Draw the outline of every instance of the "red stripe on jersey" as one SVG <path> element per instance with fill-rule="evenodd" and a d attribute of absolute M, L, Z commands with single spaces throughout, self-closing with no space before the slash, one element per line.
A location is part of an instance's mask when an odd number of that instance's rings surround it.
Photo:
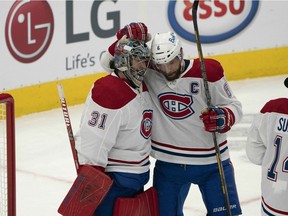
<path fill-rule="evenodd" d="M 141 164 L 141 163 L 149 158 L 149 154 L 147 157 L 140 161 L 126 161 L 114 159 L 108 158 L 108 161 L 113 162 L 121 163 L 128 164 Z"/>
<path fill-rule="evenodd" d="M 207 80 L 210 82 L 215 82 L 221 79 L 224 75 L 224 73 L 223 68 L 219 62 L 213 59 L 205 59 L 204 62 L 207 76 Z M 200 61 L 199 59 L 195 59 L 193 62 L 193 66 L 192 67 L 183 77 L 191 77 L 202 78 L 202 73 Z"/>
<path fill-rule="evenodd" d="M 277 213 L 283 215 L 288 215 L 288 212 L 276 209 L 268 205 L 265 201 L 262 195 L 261 199 L 262 197 L 262 202 L 266 208 L 270 209 L 268 210 L 275 212 L 273 213 Z"/>
<path fill-rule="evenodd" d="M 189 148 L 179 147 L 171 145 L 158 142 L 157 142 L 153 140 L 152 139 L 152 143 L 153 143 L 160 146 L 169 148 L 174 149 L 188 151 L 211 151 L 215 149 L 215 147 L 209 148 Z M 225 141 L 219 144 L 218 146 L 221 147 L 225 145 L 226 143 L 227 145 L 227 140 L 225 140 Z"/>
<path fill-rule="evenodd" d="M 283 114 L 287 114 L 288 116 L 288 98 L 279 98 L 277 99 L 271 100 L 265 104 L 263 108 L 262 108 L 260 112 L 264 114 L 265 113 L 273 112 Z"/>
<path fill-rule="evenodd" d="M 113 109 L 118 109 L 126 105 L 127 104 L 136 97 L 136 93 L 122 80 L 116 76 L 108 75 L 104 77 L 97 80 L 94 84 L 92 91 L 92 100 L 99 105 L 106 108 Z"/>

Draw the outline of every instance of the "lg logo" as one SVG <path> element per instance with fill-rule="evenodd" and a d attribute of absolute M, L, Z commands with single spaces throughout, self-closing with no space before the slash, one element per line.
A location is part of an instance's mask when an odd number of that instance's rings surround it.
<path fill-rule="evenodd" d="M 5 29 L 6 44 L 10 52 L 15 59 L 21 62 L 26 63 L 30 63 L 35 61 L 41 57 L 45 53 L 49 46 L 52 38 L 54 27 L 54 23 L 53 14 L 51 9 L 47 1 L 34 1 L 25 0 L 21 1 L 16 1 L 11 8 L 7 17 Z"/>

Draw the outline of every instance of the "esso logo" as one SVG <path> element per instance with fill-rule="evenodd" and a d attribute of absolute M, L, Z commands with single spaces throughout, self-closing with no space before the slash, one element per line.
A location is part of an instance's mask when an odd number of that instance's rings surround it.
<path fill-rule="evenodd" d="M 248 25 L 253 19 L 259 7 L 259 0 L 248 1 L 242 0 L 204 0 L 199 2 L 197 14 L 197 20 L 201 42 L 204 43 L 213 43 L 225 40 L 237 34 L 247 27 Z M 196 42 L 193 25 L 192 14 L 192 10 L 193 2 L 184 0 L 182 1 L 178 1 L 170 0 L 168 7 L 168 16 L 170 24 L 176 33 L 183 38 L 189 41 Z"/>
<path fill-rule="evenodd" d="M 54 27 L 54 23 L 53 14 L 51 9 L 47 1 L 24 0 L 22 1 L 16 1 L 12 6 L 7 17 L 5 29 L 5 34 L 7 47 L 14 58 L 19 61 L 25 63 L 30 63 L 35 61 L 41 57 L 45 53 L 49 46 L 52 38 Z"/>

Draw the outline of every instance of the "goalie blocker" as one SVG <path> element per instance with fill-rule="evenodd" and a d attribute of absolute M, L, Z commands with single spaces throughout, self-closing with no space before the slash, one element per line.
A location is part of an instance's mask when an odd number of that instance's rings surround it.
<path fill-rule="evenodd" d="M 108 192 L 113 182 L 108 175 L 93 167 L 89 165 L 83 165 L 80 169 L 78 175 L 68 193 L 62 202 L 57 212 L 64 216 L 92 216 L 96 209 L 104 198 Z M 114 212 L 113 216 L 159 216 L 157 191 L 152 187 L 147 190 L 133 198 L 118 198 L 115 203 Z"/>

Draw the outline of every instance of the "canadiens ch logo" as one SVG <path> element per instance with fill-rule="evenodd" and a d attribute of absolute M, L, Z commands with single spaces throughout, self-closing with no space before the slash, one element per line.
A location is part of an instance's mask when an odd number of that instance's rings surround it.
<path fill-rule="evenodd" d="M 169 117 L 177 120 L 184 119 L 190 116 L 195 112 L 192 108 L 193 100 L 191 95 L 187 95 L 179 94 L 172 92 L 167 92 L 169 93 L 164 93 L 159 95 L 158 98 L 162 109 L 165 114 Z"/>
<path fill-rule="evenodd" d="M 151 136 L 152 128 L 152 117 L 153 111 L 151 110 L 145 110 L 143 113 L 143 118 L 141 124 L 141 135 L 146 139 L 147 139 Z"/>

